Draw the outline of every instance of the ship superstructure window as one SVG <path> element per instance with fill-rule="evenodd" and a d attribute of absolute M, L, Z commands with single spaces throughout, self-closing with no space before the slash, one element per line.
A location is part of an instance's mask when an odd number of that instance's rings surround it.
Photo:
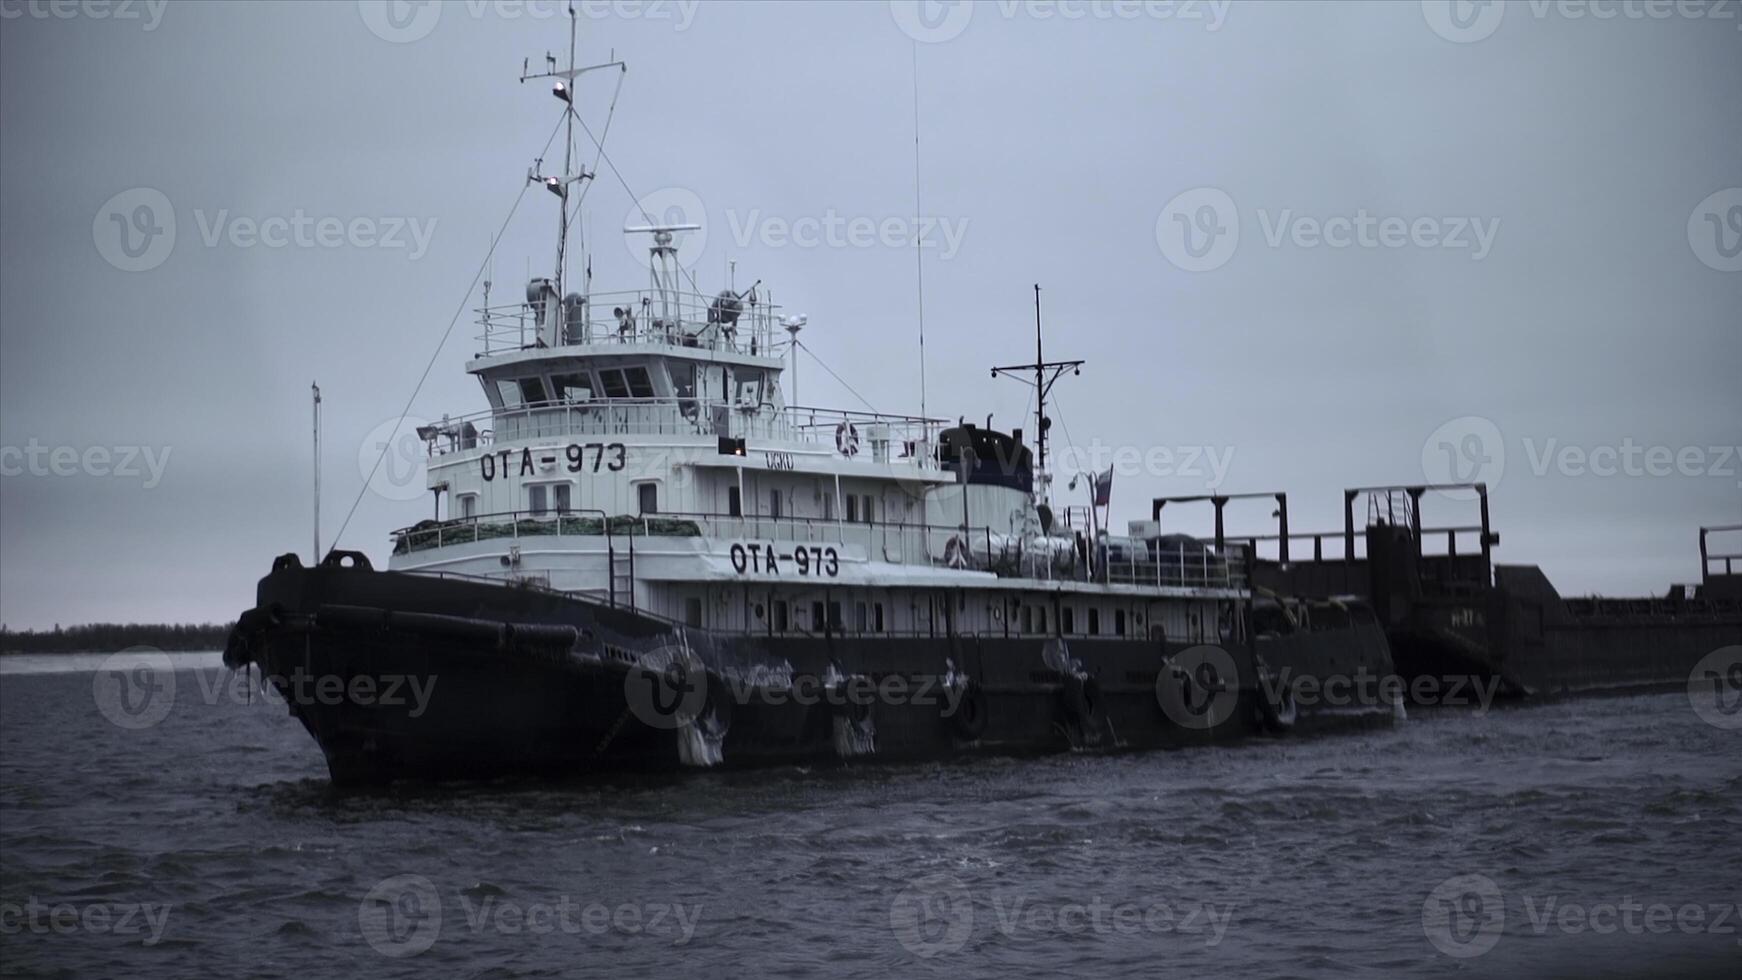
<path fill-rule="evenodd" d="M 629 397 L 629 389 L 621 370 L 602 370 L 598 372 L 602 390 L 606 398 L 620 399 Z"/>
<path fill-rule="evenodd" d="M 541 377 L 534 377 L 498 380 L 497 385 L 502 404 L 506 408 L 514 408 L 548 401 L 549 397 Z"/>
<path fill-rule="evenodd" d="M 624 374 L 630 397 L 641 399 L 652 399 L 656 394 L 647 368 L 633 367 L 625 370 Z"/>
<path fill-rule="evenodd" d="M 874 603 L 873 610 L 873 616 L 874 630 L 877 632 L 883 632 L 885 628 L 884 608 L 882 602 Z"/>
<path fill-rule="evenodd" d="M 1088 635 L 1099 635 L 1100 631 L 1100 611 L 1098 607 L 1090 607 L 1088 610 Z"/>
<path fill-rule="evenodd" d="M 1046 606 L 1036 607 L 1036 620 L 1037 632 L 1045 635 L 1048 631 L 1048 618 Z"/>
<path fill-rule="evenodd" d="M 552 485 L 552 500 L 554 509 L 559 515 L 568 513 L 571 509 L 571 498 L 572 486 L 566 483 Z"/>
<path fill-rule="evenodd" d="M 1061 625 L 1061 632 L 1065 634 L 1075 634 L 1075 622 L 1074 607 L 1066 605 L 1060 609 Z"/>
<path fill-rule="evenodd" d="M 638 511 L 644 515 L 658 514 L 658 487 L 656 483 L 643 483 L 637 485 Z"/>
<path fill-rule="evenodd" d="M 728 515 L 732 517 L 742 517 L 742 496 L 740 488 L 736 486 L 730 486 L 728 489 Z"/>
<path fill-rule="evenodd" d="M 786 600 L 776 599 L 772 603 L 773 618 L 772 622 L 774 631 L 779 632 L 787 632 L 790 627 L 789 606 Z"/>
<path fill-rule="evenodd" d="M 868 604 L 863 601 L 857 601 L 855 605 L 855 630 L 862 633 L 868 630 L 869 626 L 869 615 Z"/>
<path fill-rule="evenodd" d="M 534 517 L 542 517 L 548 513 L 548 487 L 541 484 L 528 486 L 528 509 Z"/>
<path fill-rule="evenodd" d="M 873 523 L 875 519 L 875 496 L 868 494 L 863 495 L 851 494 L 845 497 L 846 519 L 849 523 L 854 522 Z"/>
<path fill-rule="evenodd" d="M 1114 611 L 1114 631 L 1115 635 L 1120 636 L 1126 635 L 1127 629 L 1126 612 L 1122 609 L 1118 609 Z"/>
<path fill-rule="evenodd" d="M 778 518 L 782 517 L 782 506 L 780 489 L 771 489 L 769 496 L 769 517 Z"/>
<path fill-rule="evenodd" d="M 589 374 L 581 372 L 577 373 L 552 375 L 551 382 L 559 400 L 570 403 L 586 402 L 592 398 L 593 384 Z"/>

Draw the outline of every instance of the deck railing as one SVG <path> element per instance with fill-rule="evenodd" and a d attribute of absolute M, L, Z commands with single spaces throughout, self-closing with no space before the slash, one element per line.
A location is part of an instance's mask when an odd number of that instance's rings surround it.
<path fill-rule="evenodd" d="M 1246 589 L 1246 564 L 1237 549 L 1221 555 L 1210 550 L 1151 551 L 1143 555 L 1125 555 L 1097 544 L 1093 571 L 1081 552 L 1036 548 L 1034 543 L 989 528 L 888 522 L 857 522 L 806 517 L 680 513 L 603 518 L 574 513 L 514 511 L 441 521 L 429 521 L 393 532 L 394 554 L 402 555 L 459 544 L 498 539 L 517 545 L 526 540 L 601 538 L 643 538 L 680 537 L 859 549 L 872 561 L 989 572 L 1001 577 L 1157 587 Z"/>
<path fill-rule="evenodd" d="M 442 418 L 441 424 L 425 428 L 427 449 L 432 458 L 499 443 L 536 439 L 633 435 L 658 435 L 720 437 L 763 443 L 824 446 L 839 454 L 934 469 L 939 465 L 931 448 L 945 423 L 941 420 L 822 408 L 717 403 L 691 398 L 600 399 L 547 403 Z"/>
<path fill-rule="evenodd" d="M 682 291 L 634 290 L 594 293 L 571 305 L 552 298 L 547 311 L 532 302 L 482 307 L 475 311 L 484 332 L 475 338 L 482 344 L 482 357 L 540 347 L 540 319 L 555 322 L 556 346 L 618 345 L 627 344 L 660 345 L 733 352 L 776 359 L 784 356 L 790 343 L 776 305 L 746 296 L 739 298 L 734 321 L 726 323 L 732 311 L 722 308 L 722 297 Z"/>

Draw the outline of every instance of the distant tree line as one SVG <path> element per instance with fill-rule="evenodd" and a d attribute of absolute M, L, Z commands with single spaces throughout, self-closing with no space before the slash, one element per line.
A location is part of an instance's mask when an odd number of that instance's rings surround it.
<path fill-rule="evenodd" d="M 166 651 L 214 651 L 223 649 L 231 624 L 136 624 L 97 623 L 63 628 L 57 624 L 53 630 L 12 631 L 0 625 L 0 652 L 40 653 L 113 652 L 136 646 L 147 646 Z"/>

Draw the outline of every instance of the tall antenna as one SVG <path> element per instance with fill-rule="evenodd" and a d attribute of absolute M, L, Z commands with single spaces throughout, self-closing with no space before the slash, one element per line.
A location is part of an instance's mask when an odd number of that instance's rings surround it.
<path fill-rule="evenodd" d="M 318 565 L 321 559 L 320 544 L 320 510 L 321 464 L 320 439 L 321 433 L 321 394 L 317 383 L 311 382 L 312 397 L 313 431 L 313 563 Z"/>
<path fill-rule="evenodd" d="M 1016 379 L 1034 387 L 1037 397 L 1037 414 L 1036 436 L 1038 467 L 1044 471 L 1046 459 L 1047 434 L 1052 422 L 1046 414 L 1046 398 L 1052 387 L 1067 370 L 1079 375 L 1083 360 L 1045 361 L 1043 350 L 1040 287 L 1034 284 L 1036 357 L 1034 363 L 995 367 L 990 371 L 994 379 L 1002 373 L 1034 371 L 1033 381 L 1018 375 Z"/>
<path fill-rule="evenodd" d="M 569 191 L 571 186 L 592 178 L 594 174 L 582 167 L 577 171 L 574 165 L 574 126 L 577 116 L 573 98 L 573 83 L 579 76 L 595 70 L 613 67 L 626 72 L 624 62 L 616 61 L 580 68 L 576 67 L 578 19 L 574 6 L 571 2 L 567 8 L 570 19 L 570 38 L 567 69 L 558 70 L 556 57 L 548 53 L 544 56 L 546 72 L 530 73 L 528 60 L 523 62 L 522 82 L 543 78 L 555 79 L 551 93 L 564 104 L 564 152 L 562 173 L 558 177 L 538 173 L 544 162 L 540 157 L 528 171 L 528 181 L 541 184 L 560 199 L 559 238 L 556 263 L 555 284 L 559 297 L 566 294 L 567 241 L 570 231 Z"/>
<path fill-rule="evenodd" d="M 914 164 L 915 230 L 914 241 L 916 265 L 916 280 L 918 307 L 918 333 L 921 418 L 928 417 L 926 402 L 926 364 L 924 344 L 923 257 L 923 251 L 919 231 L 923 224 L 921 201 L 919 126 L 919 93 L 917 71 L 917 40 L 912 43 L 912 64 L 914 143 Z"/>

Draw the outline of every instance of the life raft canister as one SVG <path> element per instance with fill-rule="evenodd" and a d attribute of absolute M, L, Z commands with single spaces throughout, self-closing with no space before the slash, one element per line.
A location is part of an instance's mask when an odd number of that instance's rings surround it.
<path fill-rule="evenodd" d="M 835 440 L 837 449 L 842 455 L 851 457 L 857 455 L 859 448 L 859 435 L 856 427 L 851 421 L 843 421 L 837 425 L 835 432 Z"/>

